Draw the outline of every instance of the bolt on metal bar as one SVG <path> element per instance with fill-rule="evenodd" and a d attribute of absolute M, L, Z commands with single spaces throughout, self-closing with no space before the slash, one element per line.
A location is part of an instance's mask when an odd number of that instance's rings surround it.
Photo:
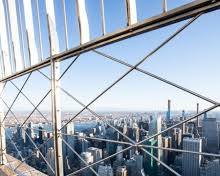
<path fill-rule="evenodd" d="M 60 85 L 60 81 L 58 80 L 57 80 L 60 76 L 60 65 L 59 61 L 57 61 L 51 60 L 51 91 L 52 109 L 52 118 L 54 129 L 53 127 L 54 133 L 54 140 L 55 158 L 55 172 L 56 176 L 62 176 L 63 174 L 63 167 L 62 148 L 62 140 L 61 138 L 59 129 L 61 128 L 61 115 L 60 96 L 60 91 L 58 87 Z"/>
<path fill-rule="evenodd" d="M 44 100 L 49 94 L 51 91 L 51 89 L 50 89 L 39 102 L 34 108 L 32 111 L 24 121 L 21 126 L 22 128 L 24 126 L 27 121 L 31 116 L 34 112 Z"/>
<path fill-rule="evenodd" d="M 186 88 L 175 83 L 163 78 L 152 73 L 142 69 L 138 67 L 137 67 L 134 69 L 142 73 L 158 80 L 170 85 L 179 89 L 188 93 L 204 100 L 210 103 L 214 104 L 218 104 L 219 103 L 215 101 L 198 93 Z M 95 50 L 92 50 L 99 55 L 104 56 L 104 57 L 113 61 L 121 64 L 131 68 L 134 67 L 134 66 L 128 63 L 109 55 L 99 51 Z"/>
<path fill-rule="evenodd" d="M 120 131 L 109 123 L 104 119 L 100 116 L 85 105 L 77 99 L 64 89 L 60 87 L 61 90 L 70 97 L 76 102 L 81 105 L 81 106 L 85 108 L 85 106 L 87 110 L 92 114 L 104 122 L 109 126 L 116 131 L 121 135 L 131 142 L 134 143 L 135 143 L 134 141 Z"/>
<path fill-rule="evenodd" d="M 181 175 L 166 164 L 162 161 L 149 152 L 145 149 L 141 147 L 140 149 L 144 152 L 150 156 L 155 160 L 165 167 L 167 169 L 174 174 L 178 176 L 182 176 Z"/>
<path fill-rule="evenodd" d="M 124 78 L 136 68 L 140 65 L 147 59 L 170 41 L 186 28 L 196 20 L 201 14 L 199 14 L 190 20 L 184 25 L 180 28 L 174 33 L 165 40 L 157 47 L 148 54 L 136 64 L 126 72 L 122 75 L 109 86 L 97 96 L 81 110 L 65 124 L 61 129 L 62 129 L 67 125 L 76 117 L 88 107 L 92 104 L 108 91 Z"/>
<path fill-rule="evenodd" d="M 29 74 L 25 80 L 25 81 L 22 86 L 15 98 L 12 103 L 4 117 L 2 123 L 3 123 L 9 112 L 16 101 L 22 90 L 26 84 L 30 77 L 32 73 L 33 72 L 29 73 Z"/>
<path fill-rule="evenodd" d="M 42 112 L 38 109 L 28 97 L 21 91 L 21 93 L 28 101 L 36 110 L 45 120 L 49 123 L 48 119 L 44 116 Z M 18 91 L 20 89 L 14 84 L 16 83 L 12 83 L 14 82 L 10 80 L 10 81 Z"/>
<path fill-rule="evenodd" d="M 205 152 L 199 152 L 187 150 L 178 149 L 172 148 L 160 147 L 148 145 L 138 145 L 138 146 L 146 148 L 152 148 L 160 150 L 174 151 L 175 152 L 187 153 L 206 156 L 216 157 L 220 158 L 220 154 L 209 153 Z"/>
<path fill-rule="evenodd" d="M 68 144 L 68 142 L 61 137 L 63 142 L 67 145 L 72 152 L 77 155 L 77 156 L 85 165 L 89 165 L 88 164 L 75 150 Z M 97 176 L 99 176 L 99 174 L 91 167 L 88 168 Z"/>
<path fill-rule="evenodd" d="M 58 81 L 62 78 L 71 67 L 76 61 L 79 57 L 81 55 L 79 55 L 74 58 L 74 59 L 68 66 L 61 75 L 58 79 Z"/>

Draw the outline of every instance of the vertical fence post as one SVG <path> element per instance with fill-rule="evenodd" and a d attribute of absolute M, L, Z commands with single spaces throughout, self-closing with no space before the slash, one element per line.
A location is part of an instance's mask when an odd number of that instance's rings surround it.
<path fill-rule="evenodd" d="M 55 159 L 55 170 L 56 176 L 63 176 L 63 165 L 62 146 L 62 141 L 60 129 L 61 129 L 61 116 L 60 97 L 60 91 L 59 87 L 60 81 L 58 80 L 60 75 L 60 62 L 58 61 L 51 60 L 51 78 L 52 94 L 52 117 L 53 123 L 54 137 L 54 141 Z"/>
<path fill-rule="evenodd" d="M 4 122 L 2 122 L 4 117 L 3 103 L 1 99 L 0 100 L 0 164 L 6 164 L 6 160 L 7 162 L 6 158 L 5 153 L 6 155 L 6 142 L 5 133 Z M 1 81 L 0 86 L 0 92 L 1 92 L 0 96 L 2 96 L 2 93 L 4 86 L 5 83 L 2 83 Z"/>

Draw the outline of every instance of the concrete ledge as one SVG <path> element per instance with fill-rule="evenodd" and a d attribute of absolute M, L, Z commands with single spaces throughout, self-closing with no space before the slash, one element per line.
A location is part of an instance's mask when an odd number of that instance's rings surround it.
<path fill-rule="evenodd" d="M 27 176 L 45 176 L 47 175 L 43 173 L 30 166 L 25 163 L 23 163 L 19 160 L 7 154 L 6 153 L 7 162 L 8 163 L 4 165 L 0 165 L 0 176 L 14 176 L 18 175 Z M 15 172 L 14 169 L 18 166 L 19 166 Z"/>

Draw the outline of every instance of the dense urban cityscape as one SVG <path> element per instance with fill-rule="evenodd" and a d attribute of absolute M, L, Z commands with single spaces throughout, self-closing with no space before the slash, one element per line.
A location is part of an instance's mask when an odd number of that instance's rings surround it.
<path fill-rule="evenodd" d="M 111 176 L 115 175 L 119 176 L 148 175 L 159 175 L 164 176 L 172 174 L 152 157 L 141 150 L 134 147 L 126 151 L 108 159 L 103 162 L 97 162 L 102 159 L 112 155 L 128 147 L 128 139 L 123 136 L 110 126 L 116 127 L 121 132 L 136 142 L 146 139 L 153 135 L 162 131 L 194 114 L 199 112 L 199 103 L 194 112 L 186 113 L 183 109 L 182 113 L 171 111 L 171 101 L 168 99 L 168 112 L 101 112 L 102 116 L 107 120 L 107 123 L 97 120 L 94 116 L 86 114 L 83 121 L 72 121 L 62 130 L 63 146 L 64 170 L 65 176 L 86 166 L 86 164 L 98 163 L 88 168 L 83 170 L 77 174 L 86 176 L 95 174 L 96 173 L 101 176 Z M 220 163 L 219 159 L 213 156 L 200 155 L 195 153 L 187 153 L 170 150 L 171 148 L 196 152 L 207 152 L 219 154 L 220 130 L 219 112 L 214 113 L 204 114 L 203 116 L 190 121 L 168 131 L 143 143 L 143 147 L 154 156 L 168 165 L 183 176 L 187 176 L 191 175 L 196 176 L 217 176 L 220 172 Z M 6 131 L 7 145 L 7 153 L 25 162 L 31 166 L 49 175 L 53 175 L 54 164 L 55 160 L 54 155 L 52 125 L 49 123 L 36 123 L 32 120 L 27 126 L 23 127 L 19 125 L 12 127 L 8 127 Z M 47 161 L 53 168 L 48 167 L 47 163 L 42 158 L 41 153 L 45 157 Z"/>

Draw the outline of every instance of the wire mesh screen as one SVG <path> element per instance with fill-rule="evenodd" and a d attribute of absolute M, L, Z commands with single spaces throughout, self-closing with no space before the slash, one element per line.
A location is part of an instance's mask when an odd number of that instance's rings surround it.
<path fill-rule="evenodd" d="M 144 1 L 136 0 L 116 1 L 87 1 L 83 0 L 69 1 L 8 1 L 0 0 L 2 24 L 5 26 L 0 30 L 1 44 L 1 68 L 2 74 L 1 85 L 1 148 L 1 163 L 10 168 L 13 173 L 19 175 L 98 175 L 102 176 L 159 175 L 204 175 L 211 172 L 215 176 L 220 169 L 219 160 L 219 106 L 218 97 L 214 88 L 219 86 L 210 84 L 219 80 L 213 78 L 209 81 L 210 77 L 218 72 L 218 64 L 216 52 L 219 48 L 214 43 L 218 41 L 215 37 L 219 32 L 212 28 L 202 33 L 201 26 L 205 26 L 208 20 L 210 26 L 215 25 L 215 20 L 209 22 L 211 18 L 217 19 L 218 11 L 205 13 L 220 8 L 219 1 L 185 1 L 178 3 L 172 3 L 166 0 L 151 2 L 147 8 Z M 206 53 L 203 44 L 203 40 L 214 45 Z M 195 63 L 199 62 L 206 68 L 210 64 L 210 73 L 205 72 Z M 13 14 L 18 16 L 16 20 L 12 19 Z M 206 32 L 213 35 L 205 37 Z M 208 63 L 206 58 L 212 56 Z M 196 41 L 192 45 L 189 41 Z M 13 27 L 17 30 L 14 34 Z M 204 87 L 205 82 L 210 82 Z"/>

